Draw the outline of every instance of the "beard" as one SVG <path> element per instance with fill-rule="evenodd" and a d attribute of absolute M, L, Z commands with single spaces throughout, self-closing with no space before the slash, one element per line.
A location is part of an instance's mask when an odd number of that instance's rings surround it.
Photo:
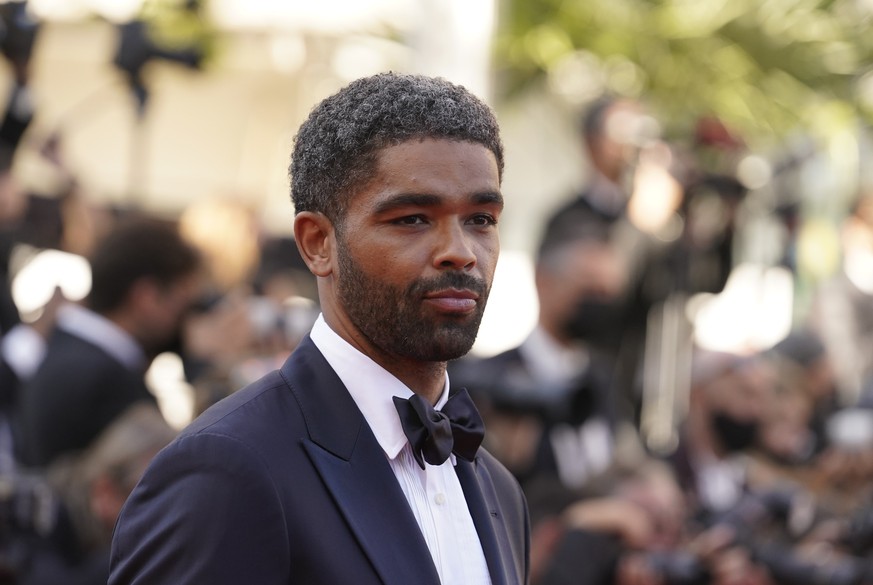
<path fill-rule="evenodd" d="M 489 292 L 489 285 L 483 280 L 461 272 L 451 271 L 430 279 L 417 279 L 404 288 L 390 285 L 365 273 L 349 255 L 345 244 L 341 242 L 338 252 L 340 274 L 337 291 L 338 297 L 352 322 L 370 342 L 383 351 L 419 361 L 443 362 L 462 357 L 470 350 L 476 338 Z M 425 313 L 423 297 L 427 292 L 449 289 L 469 289 L 479 295 L 475 311 L 469 314 L 453 316 Z"/>

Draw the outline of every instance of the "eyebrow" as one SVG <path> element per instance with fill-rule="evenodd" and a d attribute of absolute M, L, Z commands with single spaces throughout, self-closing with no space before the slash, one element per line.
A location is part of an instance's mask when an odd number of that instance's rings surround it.
<path fill-rule="evenodd" d="M 399 208 L 406 207 L 436 207 L 442 203 L 443 198 L 437 195 L 408 193 L 409 194 L 399 194 L 377 204 L 374 209 L 375 213 L 380 214 Z M 503 206 L 504 202 L 502 194 L 498 192 L 485 192 L 483 193 L 474 193 L 470 198 L 475 205 L 498 205 Z"/>
<path fill-rule="evenodd" d="M 496 204 L 502 207 L 504 204 L 504 198 L 500 192 L 486 192 L 484 193 L 478 193 L 473 195 L 473 202 L 476 204 L 483 205 Z"/>

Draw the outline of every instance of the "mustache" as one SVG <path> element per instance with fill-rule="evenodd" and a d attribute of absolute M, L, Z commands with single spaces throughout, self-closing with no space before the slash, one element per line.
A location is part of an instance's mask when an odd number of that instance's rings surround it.
<path fill-rule="evenodd" d="M 438 291 L 446 289 L 465 289 L 470 290 L 478 294 L 482 299 L 487 296 L 489 289 L 488 283 L 484 280 L 465 273 L 455 272 L 447 272 L 437 277 L 417 280 L 409 287 L 408 292 L 413 295 L 419 295 L 434 291 Z"/>

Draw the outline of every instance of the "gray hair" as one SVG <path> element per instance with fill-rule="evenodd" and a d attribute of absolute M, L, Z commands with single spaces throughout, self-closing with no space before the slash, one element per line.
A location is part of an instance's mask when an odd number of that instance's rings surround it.
<path fill-rule="evenodd" d="M 351 195 L 370 180 L 374 172 L 378 153 L 381 149 L 410 140 L 432 138 L 466 141 L 481 144 L 494 153 L 501 180 L 504 166 L 503 148 L 495 115 L 485 103 L 464 88 L 440 78 L 392 73 L 382 73 L 354 81 L 316 106 L 300 128 L 295 139 L 290 170 L 292 199 L 296 213 L 307 211 L 324 213 L 339 228 Z"/>

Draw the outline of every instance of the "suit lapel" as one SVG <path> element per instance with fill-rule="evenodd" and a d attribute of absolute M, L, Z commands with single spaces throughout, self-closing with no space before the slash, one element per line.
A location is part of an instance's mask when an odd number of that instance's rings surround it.
<path fill-rule="evenodd" d="M 426 585 L 439 585 L 439 577 L 424 539 L 402 491 L 379 444 L 347 390 L 307 336 L 281 370 L 305 417 L 310 439 L 303 442 L 303 446 L 361 547 L 386 585 L 407 585 L 411 583 Z"/>
<path fill-rule="evenodd" d="M 403 585 L 415 583 L 439 585 L 439 579 L 424 539 L 381 449 L 374 441 L 377 452 L 368 454 L 369 446 L 358 449 L 350 461 L 346 461 L 322 449 L 313 443 L 305 443 L 304 447 L 315 465 L 355 536 L 384 582 L 389 585 Z"/>
<path fill-rule="evenodd" d="M 481 543 L 493 585 L 509 585 L 522 582 L 513 567 L 511 549 L 507 534 L 503 527 L 496 495 L 490 475 L 484 465 L 480 465 L 480 459 L 478 456 L 473 463 L 458 459 L 455 469 L 464 492 L 468 507 Z"/>

